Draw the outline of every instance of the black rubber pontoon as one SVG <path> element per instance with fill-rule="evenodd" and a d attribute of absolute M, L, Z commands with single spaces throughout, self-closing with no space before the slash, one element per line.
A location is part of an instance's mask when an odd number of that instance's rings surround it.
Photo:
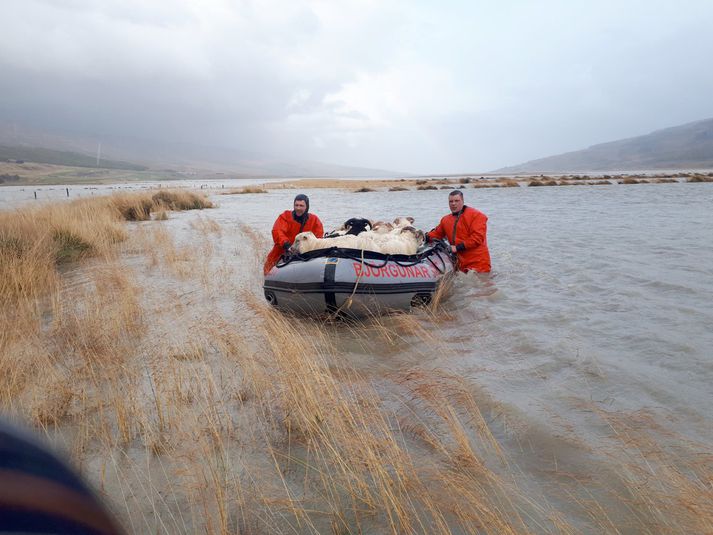
<path fill-rule="evenodd" d="M 317 250 L 283 259 L 265 276 L 264 289 L 266 300 L 278 308 L 298 314 L 319 315 L 324 313 L 341 314 L 354 317 L 362 317 L 382 314 L 391 311 L 407 311 L 413 306 L 429 303 L 439 286 L 449 281 L 454 271 L 454 261 L 447 245 L 442 242 L 438 242 L 413 255 L 386 255 L 376 252 L 336 248 Z"/>

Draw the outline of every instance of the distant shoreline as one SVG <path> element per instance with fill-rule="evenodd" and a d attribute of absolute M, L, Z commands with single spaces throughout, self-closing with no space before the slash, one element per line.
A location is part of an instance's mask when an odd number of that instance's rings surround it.
<path fill-rule="evenodd" d="M 421 190 L 516 187 L 553 186 L 598 185 L 664 183 L 699 182 L 713 182 L 713 172 L 702 173 L 696 172 L 676 172 L 672 173 L 648 174 L 639 173 L 629 174 L 619 174 L 581 175 L 577 174 L 551 175 L 483 176 L 478 177 L 470 176 L 397 179 L 316 179 L 293 179 L 262 184 L 265 189 L 308 189 L 331 188 L 351 189 L 355 192 Z"/>
<path fill-rule="evenodd" d="M 507 175 L 479 174 L 414 176 L 409 178 L 357 177 L 326 178 L 249 176 L 230 173 L 182 171 L 167 169 L 139 171 L 97 168 L 84 168 L 29 162 L 0 162 L 0 186 L 42 187 L 53 186 L 83 186 L 146 183 L 178 183 L 202 184 L 211 190 L 223 182 L 227 184 L 221 187 L 236 189 L 240 187 L 240 183 L 247 185 L 259 184 L 267 190 L 282 189 L 339 188 L 356 190 L 385 189 L 395 191 L 416 189 L 479 188 L 531 186 L 597 185 L 616 184 L 688 182 L 713 182 L 713 173 L 709 170 L 676 170 L 614 173 L 596 172 L 585 174 L 513 174 Z"/>

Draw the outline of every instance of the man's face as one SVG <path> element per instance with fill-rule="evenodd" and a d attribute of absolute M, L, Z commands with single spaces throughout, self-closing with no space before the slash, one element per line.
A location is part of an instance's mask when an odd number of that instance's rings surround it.
<path fill-rule="evenodd" d="M 459 212 L 463 208 L 464 202 L 463 198 L 458 195 L 453 195 L 448 197 L 449 205 L 450 209 L 452 213 Z"/>
<path fill-rule="evenodd" d="M 294 210 L 297 216 L 302 216 L 305 212 L 307 208 L 306 202 L 302 200 L 297 200 L 295 201 L 294 202 Z"/>

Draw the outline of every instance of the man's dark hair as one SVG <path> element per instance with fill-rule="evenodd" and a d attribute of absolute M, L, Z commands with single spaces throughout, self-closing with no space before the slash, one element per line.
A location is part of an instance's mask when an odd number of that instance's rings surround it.
<path fill-rule="evenodd" d="M 449 193 L 449 197 L 452 196 L 459 196 L 462 198 L 463 198 L 463 194 L 461 191 L 457 190 L 454 190 Z"/>
<path fill-rule="evenodd" d="M 296 195 L 294 199 L 293 204 L 297 201 L 304 201 L 306 205 L 306 210 L 308 213 L 310 207 L 309 200 L 308 196 L 305 194 L 299 193 L 301 194 Z"/>

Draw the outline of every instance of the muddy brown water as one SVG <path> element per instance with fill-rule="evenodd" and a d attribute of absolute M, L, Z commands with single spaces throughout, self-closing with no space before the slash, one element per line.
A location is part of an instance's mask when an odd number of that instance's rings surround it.
<path fill-rule="evenodd" d="M 534 496 L 548 493 L 554 471 L 585 480 L 617 471 L 621 461 L 607 454 L 623 446 L 600 414 L 646 415 L 667 431 L 662 442 L 694 441 L 697 453 L 713 451 L 713 417 L 710 412 L 713 385 L 713 184 L 681 184 L 548 188 L 514 188 L 464 190 L 466 203 L 488 214 L 493 273 L 488 277 L 459 275 L 452 296 L 442 305 L 437 322 L 421 311 L 414 312 L 416 321 L 430 335 L 426 345 L 420 337 L 401 336 L 399 318 L 384 318 L 381 324 L 394 333 L 395 342 L 387 345 L 352 326 L 332 325 L 325 328 L 341 358 L 382 391 L 390 388 L 388 377 L 414 369 L 437 371 L 462 378 L 471 384 L 488 422 L 516 469 L 520 487 Z M 134 230 L 161 223 L 181 247 L 196 242 L 196 221 L 208 218 L 219 224 L 221 231 L 209 235 L 213 266 L 230 265 L 224 272 L 233 286 L 261 295 L 259 265 L 267 251 L 251 252 L 246 227 L 267 238 L 277 213 L 290 207 L 295 190 L 243 195 L 212 195 L 216 209 L 171 214 L 169 221 L 129 224 Z M 353 193 L 347 190 L 308 190 L 312 209 L 330 230 L 350 217 L 389 218 L 413 215 L 416 226 L 428 231 L 447 210 L 447 191 L 424 191 Z M 159 282 L 178 297 L 186 310 L 215 307 L 245 330 L 254 320 L 254 311 L 234 295 L 215 292 L 207 302 L 183 280 L 166 277 Z M 586 519 L 563 504 L 559 507 L 577 529 L 589 530 Z M 82 285 L 82 268 L 67 274 L 71 284 Z M 617 507 L 604 497 L 605 506 Z M 311 320 L 298 320 L 308 328 Z"/>
<path fill-rule="evenodd" d="M 600 403 L 613 410 L 657 409 L 673 415 L 677 429 L 692 437 L 713 442 L 713 427 L 708 407 L 713 391 L 713 184 L 672 184 L 567 188 L 519 188 L 465 191 L 466 202 L 489 215 L 488 237 L 494 270 L 490 278 L 459 276 L 452 296 L 442 307 L 452 318 L 434 327 L 435 334 L 456 356 L 442 362 L 437 354 L 420 358 L 422 364 L 445 366 L 479 383 L 495 397 L 513 407 L 524 419 L 555 428 L 573 425 L 586 436 L 586 425 L 571 407 L 573 398 Z M 392 218 L 398 215 L 412 215 L 423 230 L 431 229 L 447 210 L 447 191 L 351 193 L 339 190 L 310 190 L 311 210 L 320 216 L 327 228 L 333 228 L 349 217 Z M 257 195 L 214 196 L 220 207 L 205 213 L 229 230 L 221 237 L 226 254 L 239 238 L 238 226 L 244 224 L 267 236 L 277 212 L 290 206 L 294 191 Z M 403 355 L 355 355 L 355 365 L 376 363 L 385 368 L 398 367 L 400 358 L 408 359 L 411 348 L 403 348 Z"/>

